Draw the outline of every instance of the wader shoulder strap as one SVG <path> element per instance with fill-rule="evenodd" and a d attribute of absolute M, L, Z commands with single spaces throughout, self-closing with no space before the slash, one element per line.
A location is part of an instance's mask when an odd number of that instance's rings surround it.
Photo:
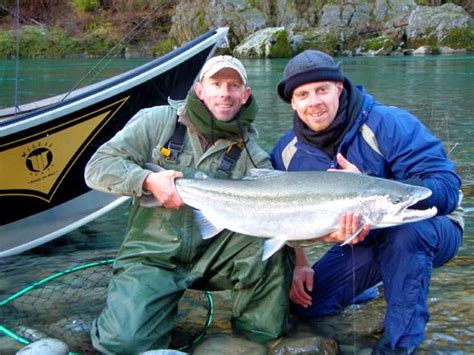
<path fill-rule="evenodd" d="M 229 175 L 233 168 L 235 167 L 236 163 L 240 156 L 244 147 L 243 143 L 235 143 L 227 148 L 227 150 L 223 156 L 218 171 L 224 172 L 225 174 Z"/>
<path fill-rule="evenodd" d="M 167 144 L 160 149 L 161 154 L 167 159 L 171 160 L 176 161 L 179 155 L 183 150 L 184 142 L 186 131 L 186 126 L 177 120 L 174 132 Z"/>

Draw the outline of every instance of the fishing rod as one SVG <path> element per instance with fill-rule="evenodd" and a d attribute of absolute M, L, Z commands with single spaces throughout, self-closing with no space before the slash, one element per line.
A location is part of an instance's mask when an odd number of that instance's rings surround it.
<path fill-rule="evenodd" d="M 112 59 L 112 55 L 116 50 L 118 48 L 124 46 L 130 42 L 136 35 L 143 26 L 156 12 L 164 7 L 169 4 L 171 0 L 167 0 L 156 6 L 150 13 L 149 13 L 130 31 L 116 44 L 81 78 L 77 81 L 75 85 L 68 91 L 60 101 L 61 102 L 65 100 L 74 90 L 78 88 L 81 83 L 88 78 L 96 71 L 95 75 L 101 72 L 95 70 L 108 58 L 108 62 L 102 67 L 105 68 L 109 64 Z"/>

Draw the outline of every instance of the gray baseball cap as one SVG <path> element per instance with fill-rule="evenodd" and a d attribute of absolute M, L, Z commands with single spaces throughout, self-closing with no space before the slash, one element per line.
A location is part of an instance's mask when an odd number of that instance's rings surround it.
<path fill-rule="evenodd" d="M 240 76 L 244 85 L 247 85 L 248 81 L 247 77 L 247 73 L 242 63 L 237 58 L 227 55 L 221 55 L 210 58 L 204 65 L 199 75 L 199 79 L 201 82 L 204 77 L 211 77 L 219 71 L 225 68 L 229 68 L 235 70 Z"/>

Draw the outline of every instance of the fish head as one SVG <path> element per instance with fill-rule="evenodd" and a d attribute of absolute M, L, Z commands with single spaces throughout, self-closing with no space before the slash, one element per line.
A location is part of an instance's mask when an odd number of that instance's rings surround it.
<path fill-rule="evenodd" d="M 423 187 L 396 182 L 390 182 L 390 184 L 377 193 L 370 196 L 363 204 L 362 211 L 362 215 L 366 223 L 370 224 L 373 228 L 383 228 L 418 221 L 436 216 L 437 211 L 436 207 L 422 210 L 409 208 L 418 202 L 427 198 L 432 194 L 430 189 Z"/>

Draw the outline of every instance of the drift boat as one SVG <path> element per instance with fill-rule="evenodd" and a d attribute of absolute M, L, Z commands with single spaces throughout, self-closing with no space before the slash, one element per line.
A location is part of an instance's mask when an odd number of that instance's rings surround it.
<path fill-rule="evenodd" d="M 58 97 L 33 103 L 20 107 L 20 113 L 15 113 L 16 108 L 0 110 L 0 257 L 17 254 L 53 240 L 87 223 L 113 209 L 128 199 L 91 190 L 84 183 L 84 168 L 89 159 L 99 146 L 108 140 L 127 123 L 136 112 L 143 108 L 166 104 L 169 97 L 173 99 L 184 99 L 204 63 L 214 52 L 215 48 L 226 43 L 228 28 L 219 28 L 206 33 L 165 55 L 130 71 L 89 86 Z"/>

